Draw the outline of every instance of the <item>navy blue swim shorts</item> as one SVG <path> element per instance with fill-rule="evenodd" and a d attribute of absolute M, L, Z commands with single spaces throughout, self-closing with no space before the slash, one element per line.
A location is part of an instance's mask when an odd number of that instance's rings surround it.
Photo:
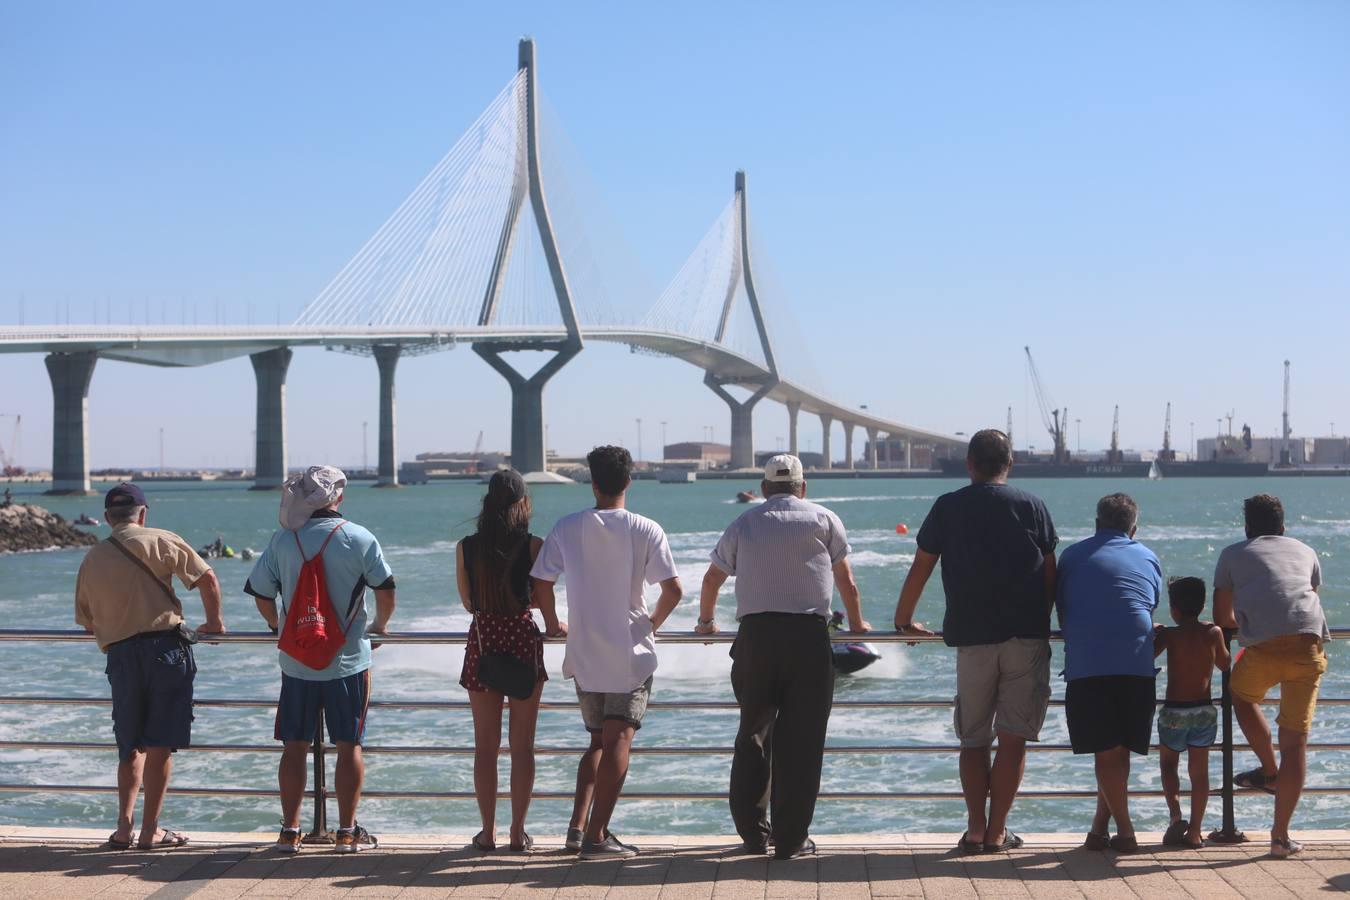
<path fill-rule="evenodd" d="M 368 670 L 343 678 L 319 681 L 306 680 L 283 674 L 274 730 L 275 739 L 281 741 L 312 741 L 315 735 L 319 710 L 322 709 L 329 739 L 334 742 L 362 743 L 370 692 L 371 674 Z"/>
<path fill-rule="evenodd" d="M 105 671 L 111 687 L 114 733 L 121 761 L 128 760 L 136 749 L 167 748 L 172 751 L 190 746 L 191 724 L 193 720 L 193 683 L 197 670 L 191 646 L 185 642 L 177 630 L 135 636 L 111 645 L 107 649 Z"/>

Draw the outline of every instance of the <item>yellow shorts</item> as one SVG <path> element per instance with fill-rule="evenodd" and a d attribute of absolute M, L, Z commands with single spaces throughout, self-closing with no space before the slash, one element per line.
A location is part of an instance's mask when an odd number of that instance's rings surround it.
<path fill-rule="evenodd" d="M 1235 698 L 1252 703 L 1260 703 L 1272 687 L 1280 685 L 1278 726 L 1306 734 L 1311 728 L 1321 676 L 1327 671 L 1327 662 L 1320 638 L 1309 634 L 1283 635 L 1244 649 L 1233 670 L 1230 682 L 1231 693 Z"/>

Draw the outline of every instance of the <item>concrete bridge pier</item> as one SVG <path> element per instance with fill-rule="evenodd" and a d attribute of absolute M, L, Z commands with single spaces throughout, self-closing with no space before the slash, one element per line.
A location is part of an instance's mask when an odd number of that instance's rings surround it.
<path fill-rule="evenodd" d="M 851 470 L 855 468 L 855 461 L 853 443 L 854 423 L 848 422 L 843 423 L 845 442 L 845 468 Z"/>
<path fill-rule="evenodd" d="M 519 473 L 526 474 L 547 472 L 543 406 L 543 392 L 548 380 L 582 349 L 580 343 L 569 342 L 560 347 L 553 358 L 527 379 L 501 357 L 502 350 L 492 345 L 474 344 L 473 350 L 507 380 L 512 392 L 512 419 L 511 464 Z"/>
<path fill-rule="evenodd" d="M 820 414 L 820 418 L 822 427 L 822 442 L 821 446 L 822 458 L 822 469 L 828 469 L 832 468 L 831 450 L 831 437 L 833 421 L 831 416 L 824 414 Z"/>
<path fill-rule="evenodd" d="M 905 468 L 908 469 L 912 468 L 912 439 L 906 439 L 905 444 Z"/>
<path fill-rule="evenodd" d="M 799 401 L 789 401 L 786 403 L 789 419 L 789 431 L 788 452 L 793 455 L 798 455 L 798 420 L 801 404 Z"/>
<path fill-rule="evenodd" d="M 46 493 L 54 495 L 92 495 L 88 461 L 88 393 L 98 354 L 93 351 L 73 353 L 52 353 L 44 359 L 52 387 L 54 404 L 53 437 L 52 488 Z"/>
<path fill-rule="evenodd" d="M 280 487 L 287 475 L 285 419 L 285 381 L 293 351 L 285 346 L 249 355 L 254 369 L 257 389 L 256 401 L 255 474 L 253 490 L 271 490 Z"/>
<path fill-rule="evenodd" d="M 869 468 L 875 470 L 879 468 L 878 448 L 877 443 L 879 435 L 878 429 L 874 428 L 867 428 L 869 450 L 868 448 L 868 462 Z"/>
<path fill-rule="evenodd" d="M 379 398 L 378 466 L 376 487 L 386 488 L 399 487 L 396 448 L 396 422 L 395 371 L 402 350 L 399 344 L 374 345 L 372 351 L 378 368 L 380 381 Z"/>
<path fill-rule="evenodd" d="M 753 411 L 758 402 L 771 390 L 775 382 L 771 381 L 762 385 L 744 400 L 739 400 L 726 391 L 725 387 L 710 372 L 705 377 L 705 384 L 727 404 L 731 413 L 731 440 L 730 465 L 732 469 L 754 468 L 755 464 L 753 440 Z"/>

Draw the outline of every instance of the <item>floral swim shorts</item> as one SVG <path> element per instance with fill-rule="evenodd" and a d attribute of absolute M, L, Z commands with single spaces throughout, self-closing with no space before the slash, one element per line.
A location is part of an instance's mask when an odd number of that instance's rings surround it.
<path fill-rule="evenodd" d="M 1162 745 L 1175 752 L 1185 752 L 1189 747 L 1208 748 L 1214 744 L 1217 736 L 1217 710 L 1208 699 L 1201 702 L 1175 706 L 1165 703 L 1158 715 L 1158 729 L 1159 741 Z"/>

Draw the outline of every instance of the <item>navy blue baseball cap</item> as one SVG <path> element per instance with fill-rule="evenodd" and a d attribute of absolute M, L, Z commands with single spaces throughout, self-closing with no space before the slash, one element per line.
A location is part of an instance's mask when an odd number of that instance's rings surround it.
<path fill-rule="evenodd" d="M 144 493 L 140 487 L 130 482 L 123 482 L 108 491 L 105 497 L 105 509 L 125 507 L 148 506 Z"/>

